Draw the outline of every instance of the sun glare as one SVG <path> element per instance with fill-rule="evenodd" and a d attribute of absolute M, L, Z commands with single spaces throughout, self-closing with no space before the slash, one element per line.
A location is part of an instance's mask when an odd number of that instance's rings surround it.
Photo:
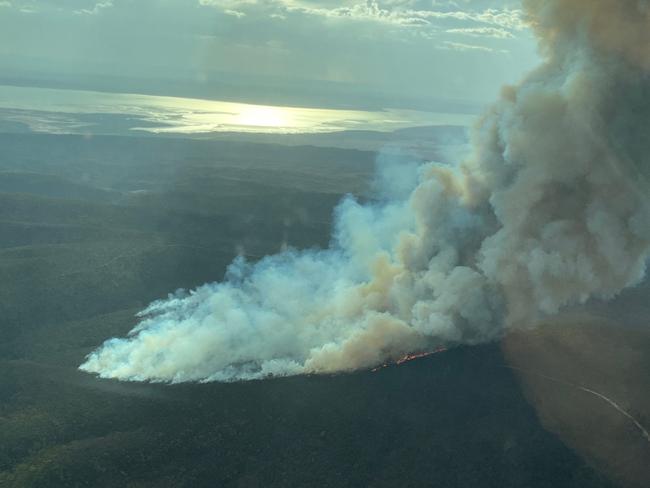
<path fill-rule="evenodd" d="M 284 109 L 277 107 L 255 106 L 252 106 L 243 108 L 236 118 L 236 124 L 244 126 L 273 127 L 285 127 L 289 125 L 289 117 Z"/>

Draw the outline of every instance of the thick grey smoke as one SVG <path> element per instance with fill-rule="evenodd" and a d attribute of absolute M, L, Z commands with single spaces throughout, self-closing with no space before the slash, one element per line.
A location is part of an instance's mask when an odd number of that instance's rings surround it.
<path fill-rule="evenodd" d="M 505 88 L 501 99 L 474 130 L 472 155 L 456 167 L 433 163 L 416 168 L 387 169 L 379 176 L 381 195 L 375 204 L 361 205 L 349 197 L 338 206 L 333 245 L 326 251 L 287 251 L 252 264 L 239 259 L 232 264 L 224 281 L 151 304 L 128 338 L 107 340 L 80 368 L 107 377 L 129 380 L 177 381 L 225 381 L 294 374 L 343 371 L 370 366 L 442 344 L 478 343 L 498 338 L 507 328 L 528 326 L 541 316 L 595 297 L 606 299 L 643 279 L 650 250 L 650 214 L 648 177 L 650 142 L 650 0 L 528 0 L 523 3 L 541 43 L 546 62 L 517 87 Z"/>

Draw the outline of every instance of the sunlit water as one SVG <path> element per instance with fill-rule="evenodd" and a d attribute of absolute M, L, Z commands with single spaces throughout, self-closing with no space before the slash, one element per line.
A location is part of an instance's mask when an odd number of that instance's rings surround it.
<path fill-rule="evenodd" d="M 0 122 L 21 124 L 36 132 L 68 133 L 93 133 L 99 124 L 99 118 L 109 116 L 120 118 L 128 130 L 156 133 L 201 134 L 216 132 L 289 133 L 321 133 L 351 130 L 391 131 L 410 127 L 444 125 L 469 126 L 476 116 L 468 114 L 431 112 L 391 109 L 372 111 L 255 105 L 242 103 L 162 96 L 7 86 L 0 85 Z"/>

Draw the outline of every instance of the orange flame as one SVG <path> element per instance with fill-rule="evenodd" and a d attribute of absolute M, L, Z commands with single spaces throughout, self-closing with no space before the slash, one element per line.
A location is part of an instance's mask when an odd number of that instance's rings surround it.
<path fill-rule="evenodd" d="M 406 354 L 406 355 L 393 362 L 388 362 L 374 368 L 370 371 L 374 372 L 387 367 L 393 364 L 400 365 L 410 361 L 433 355 L 439 353 L 447 351 L 447 348 L 441 346 L 432 351 L 419 352 L 419 353 Z"/>

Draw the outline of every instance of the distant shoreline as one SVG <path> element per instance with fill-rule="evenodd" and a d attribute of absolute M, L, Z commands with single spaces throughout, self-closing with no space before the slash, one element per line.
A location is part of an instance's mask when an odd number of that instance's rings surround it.
<path fill-rule="evenodd" d="M 370 111 L 268 106 L 229 102 L 143 95 L 0 85 L 0 133 L 19 133 L 78 134 L 88 136 L 111 135 L 143 135 L 195 139 L 236 139 L 254 143 L 260 139 L 270 143 L 321 145 L 375 150 L 387 141 L 412 143 L 417 140 L 418 144 L 435 139 L 442 133 L 454 139 L 477 119 L 476 115 L 428 112 L 411 110 L 394 110 Z"/>

